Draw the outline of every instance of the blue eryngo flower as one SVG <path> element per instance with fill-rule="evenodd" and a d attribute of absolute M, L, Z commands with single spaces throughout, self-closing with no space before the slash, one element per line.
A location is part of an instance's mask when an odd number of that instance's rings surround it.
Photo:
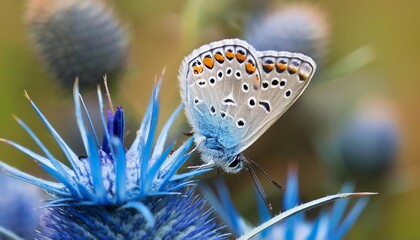
<path fill-rule="evenodd" d="M 26 19 L 26 23 L 31 41 L 39 57 L 46 66 L 49 72 L 64 86 L 71 86 L 75 78 L 79 77 L 81 85 L 94 87 L 101 82 L 104 75 L 107 74 L 112 79 L 116 79 L 116 77 L 123 69 L 127 60 L 128 52 L 128 35 L 110 9 L 100 0 L 68 0 L 64 1 L 60 0 L 30 0 L 27 8 Z"/>
<path fill-rule="evenodd" d="M 192 143 L 192 139 L 188 140 L 173 152 L 174 142 L 165 148 L 165 143 L 170 127 L 181 110 L 182 106 L 177 109 L 165 124 L 159 136 L 155 139 L 159 108 L 158 100 L 159 82 L 154 90 L 150 103 L 135 140 L 129 149 L 124 149 L 124 112 L 122 107 L 118 107 L 114 112 L 108 111 L 106 120 L 104 116 L 102 94 L 98 88 L 98 95 L 104 133 L 103 141 L 99 141 L 88 113 L 79 94 L 77 84 L 74 89 L 74 98 L 76 118 L 81 137 L 86 150 L 86 156 L 77 156 L 63 140 L 28 96 L 33 107 L 59 146 L 69 162 L 69 167 L 55 158 L 25 123 L 18 119 L 19 123 L 42 150 L 43 156 L 12 141 L 3 140 L 34 159 L 49 174 L 58 181 L 45 180 L 20 171 L 0 161 L 0 169 L 8 174 L 38 186 L 45 190 L 52 198 L 46 205 L 48 211 L 43 218 L 42 227 L 39 233 L 40 239 L 148 239 L 152 238 L 167 239 L 192 239 L 196 238 L 217 239 L 226 237 L 219 233 L 220 227 L 211 216 L 212 212 L 205 207 L 204 201 L 194 194 L 194 180 L 190 179 L 209 170 L 197 169 L 178 174 L 177 172 L 189 156 L 188 150 Z M 87 114 L 83 119 L 83 112 Z M 89 123 L 87 128 L 85 122 Z"/>
<path fill-rule="evenodd" d="M 315 6 L 308 4 L 292 4 L 288 5 L 282 5 L 282 9 L 267 13 L 262 13 L 250 19 L 249 24 L 245 33 L 245 39 L 259 51 L 268 50 L 283 51 L 298 52 L 310 56 L 320 65 L 324 62 L 329 40 L 329 26 L 324 12 Z"/>
<path fill-rule="evenodd" d="M 40 190 L 34 186 L 4 175 L 0 175 L 0 227 L 2 227 L 25 239 L 29 239 L 35 237 L 35 230 L 39 225 L 43 209 L 41 208 L 42 200 L 44 196 Z M 0 232 L 0 239 L 2 239 Z"/>
<path fill-rule="evenodd" d="M 321 212 L 317 218 L 313 220 L 306 219 L 301 210 L 294 210 L 304 205 L 300 205 L 298 183 L 296 170 L 292 169 L 288 173 L 287 188 L 283 201 L 283 209 L 288 210 L 283 213 L 288 217 L 279 223 L 273 225 L 261 231 L 255 231 L 260 232 L 255 239 L 283 239 L 290 240 L 305 239 L 309 240 L 322 239 L 342 239 L 349 230 L 360 214 L 368 202 L 368 198 L 360 198 L 346 216 L 345 214 L 349 199 L 343 199 L 336 202 L 331 210 Z M 237 237 L 244 235 L 247 236 L 249 232 L 253 232 L 257 228 L 253 228 L 237 211 L 234 207 L 230 199 L 228 191 L 225 184 L 221 181 L 217 183 L 218 197 L 205 185 L 201 188 L 211 203 L 222 220 Z M 266 223 L 273 219 L 263 200 L 258 194 L 258 208 L 261 223 Z M 341 192 L 347 192 L 352 190 L 352 186 L 344 186 Z M 319 202 L 306 209 L 321 205 L 319 199 L 311 202 Z M 367 193 L 360 193 L 359 195 L 364 195 Z"/>
<path fill-rule="evenodd" d="M 376 176 L 385 174 L 396 162 L 398 155 L 400 144 L 400 134 L 399 127 L 396 120 L 396 117 L 391 108 L 385 103 L 368 103 L 365 107 L 349 118 L 338 132 L 335 143 L 331 143 L 332 146 L 337 145 L 336 151 L 338 155 L 336 158 L 342 159 L 346 169 L 360 176 L 364 176 L 371 180 L 372 174 Z"/>

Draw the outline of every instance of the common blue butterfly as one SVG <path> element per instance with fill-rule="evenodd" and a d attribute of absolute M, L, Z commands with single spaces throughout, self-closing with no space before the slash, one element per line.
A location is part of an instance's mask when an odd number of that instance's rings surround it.
<path fill-rule="evenodd" d="M 237 39 L 226 39 L 201 46 L 184 59 L 180 67 L 179 82 L 181 89 L 181 96 L 185 107 L 186 115 L 194 131 L 194 139 L 203 161 L 210 165 L 218 166 L 228 173 L 237 173 L 245 167 L 247 161 L 241 153 L 260 137 L 297 99 L 303 92 L 309 83 L 316 69 L 316 64 L 310 57 L 297 53 L 270 51 L 258 51 L 245 41 Z"/>

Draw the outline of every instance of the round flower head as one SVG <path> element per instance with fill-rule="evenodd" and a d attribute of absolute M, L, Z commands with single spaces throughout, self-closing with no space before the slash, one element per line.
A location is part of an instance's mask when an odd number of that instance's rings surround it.
<path fill-rule="evenodd" d="M 329 39 L 329 26 L 324 13 L 319 9 L 314 6 L 307 4 L 293 4 L 289 5 L 283 5 L 282 9 L 266 14 L 264 13 L 250 19 L 248 28 L 245 33 L 245 39 L 259 51 L 270 50 L 295 52 L 302 53 L 313 58 L 318 65 L 322 65 L 327 51 L 327 46 Z"/>
<path fill-rule="evenodd" d="M 128 49 L 127 48 L 127 34 L 113 14 L 104 3 L 99 0 L 68 0 L 64 1 L 60 0 L 30 0 L 27 10 L 26 19 L 28 30 L 33 44 L 39 56 L 53 76 L 64 86 L 71 86 L 77 76 L 82 86 L 95 86 L 102 81 L 102 77 L 106 74 L 115 80 L 115 75 L 122 71 L 126 61 Z"/>
<path fill-rule="evenodd" d="M 193 182 L 190 178 L 205 173 L 209 169 L 197 169 L 180 174 L 176 173 L 189 156 L 187 152 L 192 143 L 192 138 L 185 142 L 173 152 L 174 142 L 165 148 L 165 143 L 170 127 L 181 110 L 181 105 L 167 121 L 155 142 L 156 129 L 158 118 L 158 94 L 160 87 L 160 81 L 155 88 L 145 116 L 133 144 L 127 151 L 124 147 L 124 112 L 122 107 L 117 107 L 115 111 L 109 111 L 104 119 L 102 94 L 98 88 L 98 96 L 104 131 L 104 136 L 101 144 L 95 131 L 76 84 L 74 90 L 74 97 L 76 118 L 87 156 L 77 156 L 62 139 L 36 106 L 28 97 L 33 107 L 69 161 L 70 167 L 57 160 L 45 147 L 28 126 L 18 119 L 19 124 L 24 128 L 40 147 L 45 157 L 11 141 L 1 140 L 20 150 L 38 162 L 42 168 L 59 182 L 54 182 L 38 178 L 20 171 L 0 161 L 0 170 L 44 189 L 51 195 L 52 199 L 47 202 L 48 212 L 44 215 L 39 237 L 47 239 L 145 239 L 155 238 L 166 239 L 179 239 L 203 237 L 210 239 L 226 238 L 226 236 L 219 233 L 220 226 L 215 223 L 210 210 L 205 210 L 204 203 L 200 198 L 194 195 Z M 89 127 L 85 127 L 85 122 L 89 122 Z M 82 117 L 85 111 L 86 118 Z"/>
<path fill-rule="evenodd" d="M 337 149 L 339 155 L 335 158 L 341 158 L 344 164 L 346 169 L 359 176 L 363 176 L 371 181 L 373 175 L 376 176 L 386 174 L 396 161 L 398 156 L 400 135 L 398 124 L 395 120 L 396 116 L 392 110 L 385 103 L 368 103 L 360 110 L 355 115 L 351 116 L 339 131 L 336 137 Z"/>

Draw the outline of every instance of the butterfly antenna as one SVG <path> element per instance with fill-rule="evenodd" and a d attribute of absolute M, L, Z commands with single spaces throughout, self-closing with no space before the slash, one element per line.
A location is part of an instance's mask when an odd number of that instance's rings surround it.
<path fill-rule="evenodd" d="M 273 185 L 274 185 L 278 188 L 283 191 L 286 191 L 285 187 L 284 187 L 275 181 L 261 166 L 254 161 L 250 159 L 247 160 L 249 161 L 254 165 L 262 172 L 263 172 Z"/>
<path fill-rule="evenodd" d="M 246 165 L 247 165 L 246 169 L 247 169 L 256 188 L 259 194 L 262 198 L 270 210 L 272 210 L 272 205 L 270 201 L 269 201 L 265 192 L 255 172 L 251 166 L 247 163 Z"/>

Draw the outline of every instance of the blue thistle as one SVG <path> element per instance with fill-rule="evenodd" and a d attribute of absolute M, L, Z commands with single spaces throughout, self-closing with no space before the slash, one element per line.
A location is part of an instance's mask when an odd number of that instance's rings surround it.
<path fill-rule="evenodd" d="M 283 221 L 261 232 L 256 239 L 284 239 L 288 240 L 301 239 L 313 240 L 318 239 L 342 239 L 349 230 L 360 214 L 368 202 L 368 198 L 360 198 L 350 211 L 346 217 L 344 214 L 350 199 L 343 199 L 335 203 L 331 211 L 323 211 L 316 219 L 311 221 L 306 219 L 302 213 L 297 214 L 289 217 Z M 238 238 L 239 237 L 253 229 L 235 209 L 230 199 L 228 191 L 225 184 L 220 180 L 216 185 L 218 196 L 214 193 L 205 185 L 199 185 L 201 189 L 222 220 Z M 288 174 L 287 187 L 283 201 L 283 207 L 286 211 L 292 209 L 300 204 L 299 199 L 299 190 L 296 170 L 292 169 Z M 272 217 L 264 202 L 258 194 L 258 206 L 260 221 L 261 223 L 270 220 Z M 344 192 L 353 190 L 351 186 L 347 185 L 341 190 Z"/>
<path fill-rule="evenodd" d="M 47 202 L 48 212 L 44 215 L 39 237 L 46 239 L 148 239 L 152 238 L 171 239 L 179 239 L 203 237 L 210 239 L 224 238 L 227 236 L 219 233 L 220 228 L 212 217 L 211 210 L 206 210 L 204 202 L 194 194 L 194 182 L 191 178 L 206 172 L 209 169 L 198 169 L 179 174 L 177 172 L 189 156 L 188 150 L 193 142 L 190 138 L 172 153 L 174 142 L 165 148 L 166 139 L 171 126 L 182 109 L 180 105 L 166 123 L 154 144 L 159 111 L 158 94 L 160 87 L 160 81 L 154 89 L 149 105 L 134 142 L 127 151 L 124 147 L 124 112 L 122 107 L 117 107 L 115 112 L 109 111 L 107 121 L 104 117 L 102 93 L 98 88 L 98 96 L 104 135 L 102 143 L 100 143 L 87 110 L 79 93 L 77 82 L 74 88 L 74 98 L 76 119 L 87 156 L 78 157 L 67 145 L 29 97 L 26 95 L 32 106 L 65 155 L 71 167 L 68 167 L 54 157 L 25 123 L 17 118 L 18 122 L 38 145 L 44 154 L 40 155 L 14 142 L 2 139 L 5 142 L 18 149 L 32 158 L 49 174 L 59 182 L 48 181 L 23 172 L 0 161 L 0 170 L 44 189 L 53 198 Z M 86 112 L 86 119 L 89 124 L 89 131 L 85 124 L 82 112 Z"/>
<path fill-rule="evenodd" d="M 381 99 L 371 99 L 354 108 L 342 121 L 332 124 L 331 133 L 327 135 L 318 138 L 314 142 L 321 158 L 330 168 L 334 169 L 334 173 L 338 176 L 342 175 L 355 177 L 361 183 L 370 185 L 375 182 L 382 181 L 388 176 L 393 166 L 397 163 L 401 146 L 401 131 L 395 110 L 390 103 Z"/>
<path fill-rule="evenodd" d="M 398 157 L 400 139 L 398 126 L 389 114 L 385 113 L 376 114 L 372 109 L 376 110 L 381 106 L 370 106 L 369 112 L 361 112 L 350 118 L 339 131 L 337 135 L 337 142 L 338 158 L 341 158 L 345 166 L 344 168 L 359 176 L 363 176 L 368 179 L 371 179 L 372 175 L 377 176 L 387 173 L 396 162 Z"/>
<path fill-rule="evenodd" d="M 82 1 L 76 0 L 29 0 L 26 15 L 26 23 L 31 42 L 38 56 L 42 61 L 48 70 L 63 86 L 70 87 L 73 83 L 75 78 L 78 77 L 82 86 L 87 86 L 94 87 L 101 82 L 104 75 L 107 74 L 112 79 L 116 79 L 116 76 L 124 70 L 128 57 L 128 35 L 126 31 L 110 9 L 103 1 L 97 0 L 86 0 Z"/>
<path fill-rule="evenodd" d="M 282 6 L 282 8 L 271 13 L 262 13 L 255 17 L 250 19 L 249 24 L 245 33 L 245 39 L 259 51 L 270 50 L 297 52 L 302 53 L 313 58 L 318 65 L 322 65 L 326 54 L 329 40 L 329 25 L 325 17 L 325 13 L 311 4 L 291 4 Z"/>

